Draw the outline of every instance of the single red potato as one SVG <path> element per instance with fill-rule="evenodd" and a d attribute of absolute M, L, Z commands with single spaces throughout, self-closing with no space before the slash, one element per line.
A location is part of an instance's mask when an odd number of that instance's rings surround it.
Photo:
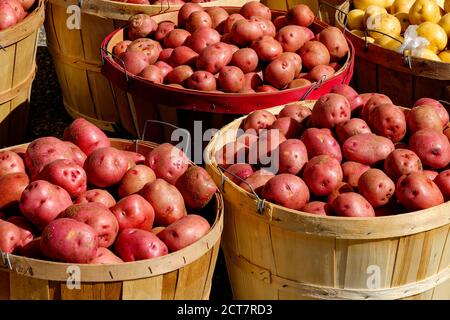
<path fill-rule="evenodd" d="M 344 162 L 341 166 L 343 173 L 343 181 L 349 184 L 351 187 L 356 188 L 358 187 L 358 183 L 361 176 L 365 172 L 370 169 L 370 166 L 362 164 L 357 162 L 351 161 L 346 161 L 348 162 Z"/>
<path fill-rule="evenodd" d="M 8 221 L 0 220 L 0 250 L 5 253 L 16 253 L 21 250 L 23 246 L 24 246 L 33 240 L 33 235 L 25 230 Z"/>
<path fill-rule="evenodd" d="M 133 194 L 125 197 L 118 201 L 116 205 L 110 209 L 118 222 L 118 229 L 123 230 L 129 228 L 135 228 L 150 231 L 152 228 L 155 216 L 154 210 L 151 204 L 141 196 L 137 194 Z"/>
<path fill-rule="evenodd" d="M 206 170 L 201 167 L 197 166 L 192 166 L 185 171 L 176 182 L 176 186 L 182 195 L 185 203 L 189 208 L 194 209 L 200 209 L 205 207 L 210 201 L 214 195 L 217 190 L 217 188 L 214 182 Z"/>
<path fill-rule="evenodd" d="M 186 21 L 186 27 L 185 25 L 186 30 L 192 33 L 199 29 L 203 27 L 206 27 L 211 28 L 212 26 L 212 20 L 208 13 L 204 11 L 196 11 L 191 13 Z"/>
<path fill-rule="evenodd" d="M 223 33 L 224 27 L 225 22 L 229 16 L 228 12 L 223 8 L 219 7 L 208 7 L 210 8 L 206 8 L 206 12 L 210 15 L 212 22 L 212 28 L 216 29 L 219 33 Z"/>
<path fill-rule="evenodd" d="M 97 254 L 94 259 L 90 261 L 90 264 L 117 264 L 125 262 L 117 256 L 107 248 L 100 247 L 97 251 Z"/>
<path fill-rule="evenodd" d="M 428 98 L 421 98 L 417 100 L 413 106 L 413 107 L 427 105 L 432 106 L 438 114 L 441 120 L 442 125 L 444 128 L 448 125 L 449 121 L 449 114 L 443 105 L 438 101 L 434 99 Z"/>
<path fill-rule="evenodd" d="M 114 248 L 115 253 L 125 262 L 129 262 L 134 261 L 150 259 L 162 256 L 168 254 L 168 248 L 157 236 L 149 231 L 138 229 L 129 228 L 121 231 L 115 243 Z"/>
<path fill-rule="evenodd" d="M 204 70 L 214 74 L 218 72 L 224 67 L 229 64 L 232 58 L 233 53 L 231 48 L 228 44 L 221 42 L 217 43 L 209 46 L 202 50 L 202 51 L 199 55 L 197 62 L 197 70 Z"/>
<path fill-rule="evenodd" d="M 417 154 L 410 150 L 401 148 L 398 148 L 391 152 L 388 156 L 384 162 L 384 170 L 388 176 L 392 178 L 395 181 L 403 175 L 406 175 L 410 173 L 423 171 L 422 164 L 420 159 Z"/>
<path fill-rule="evenodd" d="M 152 34 L 157 29 L 158 25 L 155 20 L 154 20 L 149 16 L 145 14 L 135 14 L 130 20 L 128 26 L 127 34 L 129 39 L 133 41 L 133 40 L 146 37 Z"/>
<path fill-rule="evenodd" d="M 290 174 L 279 174 L 270 179 L 264 186 L 262 193 L 263 198 L 269 201 L 290 209 L 299 210 L 308 202 L 310 197 L 308 188 L 304 181 L 297 176 Z"/>
<path fill-rule="evenodd" d="M 366 133 L 371 133 L 371 130 L 367 123 L 362 119 L 358 118 L 352 118 L 348 120 L 347 120 L 336 125 L 336 134 L 338 138 L 338 140 L 341 144 L 345 142 L 349 137 L 359 134 Z"/>
<path fill-rule="evenodd" d="M 139 193 L 142 188 L 148 183 L 153 181 L 156 179 L 156 175 L 152 169 L 145 165 L 137 165 L 128 170 L 120 182 L 118 188 L 118 194 L 120 198 L 128 196 L 132 194 Z"/>
<path fill-rule="evenodd" d="M 193 50 L 198 53 L 199 53 L 204 49 L 210 45 L 217 43 L 221 41 L 221 37 L 218 31 L 212 28 L 206 27 L 201 27 L 193 32 L 189 38 L 187 42 L 188 46 Z"/>
<path fill-rule="evenodd" d="M 258 56 L 261 61 L 269 62 L 274 60 L 280 56 L 283 52 L 283 49 L 280 43 L 271 36 L 263 36 L 252 43 L 251 48 L 256 52 Z"/>
<path fill-rule="evenodd" d="M 302 60 L 303 65 L 310 70 L 316 66 L 321 65 L 328 65 L 330 62 L 330 55 L 328 49 L 319 41 L 312 40 L 306 42 L 300 49 L 298 52 Z"/>
<path fill-rule="evenodd" d="M 384 104 L 393 104 L 392 100 L 387 96 L 383 94 L 375 93 L 365 95 L 365 94 L 360 95 L 363 100 L 363 106 L 361 110 L 361 118 L 362 118 L 367 121 L 370 114 L 373 109 L 378 106 Z"/>
<path fill-rule="evenodd" d="M 347 99 L 343 96 L 338 94 L 330 93 L 324 95 L 317 100 L 312 110 L 311 119 L 313 125 L 319 128 L 333 128 L 337 125 L 350 119 L 351 113 L 351 109 L 350 104 Z"/>
<path fill-rule="evenodd" d="M 301 123 L 311 115 L 311 109 L 308 108 L 304 106 L 299 103 L 292 103 L 287 105 L 282 109 L 278 115 L 278 117 L 289 117 Z"/>
<path fill-rule="evenodd" d="M 399 142 L 405 137 L 406 133 L 406 121 L 405 116 L 403 112 L 399 107 L 392 104 L 383 104 L 377 106 L 373 108 L 369 115 L 368 120 L 368 124 L 375 134 L 386 137 L 395 142 Z"/>
<path fill-rule="evenodd" d="M 449 141 L 445 135 L 432 129 L 423 129 L 416 132 L 410 137 L 409 144 L 409 148 L 416 153 L 422 162 L 423 165 L 434 169 L 441 169 L 446 167 L 450 162 L 450 145 Z"/>
<path fill-rule="evenodd" d="M 192 36 L 190 32 L 183 29 L 174 29 L 166 34 L 166 35 L 163 42 L 165 48 L 175 48 L 184 45 L 189 37 Z"/>
<path fill-rule="evenodd" d="M 154 65 L 149 65 L 143 69 L 141 73 L 138 74 L 138 76 L 150 82 L 158 84 L 162 84 L 164 82 L 164 78 L 160 68 L 158 66 Z"/>
<path fill-rule="evenodd" d="M 267 129 L 275 122 L 276 118 L 273 114 L 265 110 L 257 110 L 252 112 L 245 118 L 243 126 L 244 126 L 244 130 L 252 129 L 256 130 L 256 133 L 259 134 L 262 129 Z"/>
<path fill-rule="evenodd" d="M 342 147 L 344 158 L 348 160 L 357 162 L 371 166 L 382 160 L 386 159 L 389 154 L 395 149 L 393 142 L 387 138 L 370 133 L 363 133 L 352 136 L 345 141 Z"/>
<path fill-rule="evenodd" d="M 343 179 L 343 173 L 339 162 L 334 157 L 327 155 L 321 155 L 311 158 L 310 161 L 305 166 L 303 174 L 303 178 L 312 193 L 317 196 L 327 196 L 332 192 Z"/>
<path fill-rule="evenodd" d="M 74 204 L 89 203 L 93 202 L 102 204 L 109 208 L 113 207 L 116 203 L 115 199 L 114 198 L 108 191 L 100 189 L 90 189 L 79 196 L 74 202 Z"/>
<path fill-rule="evenodd" d="M 233 182 L 238 185 L 240 184 L 250 176 L 254 173 L 254 171 L 251 165 L 242 163 L 238 163 L 240 164 L 234 164 L 227 168 L 226 170 L 228 170 L 223 174 L 227 177 Z"/>
<path fill-rule="evenodd" d="M 310 26 L 313 22 L 315 18 L 315 16 L 311 9 L 305 4 L 298 4 L 294 6 L 288 11 L 286 18 L 288 23 L 289 24 L 293 24 L 301 26 L 306 27 Z"/>
<path fill-rule="evenodd" d="M 271 20 L 272 14 L 270 8 L 269 8 L 263 4 L 258 1 L 250 1 L 243 5 L 240 10 L 240 14 L 245 18 L 249 18 L 253 16 L 257 16 L 268 20 Z"/>
<path fill-rule="evenodd" d="M 283 48 L 284 52 L 297 52 L 304 44 L 307 40 L 306 38 L 306 34 L 303 28 L 299 26 L 292 25 L 288 25 L 281 28 L 276 34 L 275 39 L 280 43 Z"/>
<path fill-rule="evenodd" d="M 380 207 L 387 204 L 395 192 L 395 184 L 382 170 L 376 169 L 369 169 L 361 175 L 358 181 L 358 187 L 359 191 L 370 203 L 374 208 Z"/>
<path fill-rule="evenodd" d="M 0 177 L 1 177 L 7 174 L 14 173 L 25 173 L 25 166 L 23 161 L 21 157 L 16 153 L 12 151 L 0 151 Z"/>
<path fill-rule="evenodd" d="M 437 175 L 437 176 L 433 181 L 439 188 L 442 193 L 446 202 L 450 199 L 450 169 L 443 171 Z"/>
<path fill-rule="evenodd" d="M 82 118 L 77 118 L 65 129 L 64 134 L 64 140 L 68 140 L 76 145 L 88 156 L 95 150 L 99 148 L 106 147 L 110 147 L 110 142 L 106 134 L 102 131 L 96 126 L 88 121 Z"/>
<path fill-rule="evenodd" d="M 333 214 L 331 207 L 326 202 L 320 201 L 311 201 L 306 204 L 301 210 L 301 211 L 317 215 L 326 216 L 332 216 Z"/>
<path fill-rule="evenodd" d="M 87 177 L 89 183 L 98 187 L 108 187 L 119 183 L 128 170 L 129 163 L 127 155 L 116 148 L 110 147 L 105 147 L 93 151 L 87 159 L 84 165 Z"/>
<path fill-rule="evenodd" d="M 277 129 L 288 139 L 299 137 L 302 128 L 301 124 L 297 121 L 289 117 L 281 117 L 276 120 L 270 127 L 270 129 Z"/>
<path fill-rule="evenodd" d="M 240 68 L 233 66 L 225 66 L 219 73 L 218 81 L 221 87 L 224 92 L 236 93 L 236 92 L 240 91 L 244 84 L 244 74 Z"/>
<path fill-rule="evenodd" d="M 304 166 L 308 161 L 308 157 L 307 150 L 304 144 L 301 140 L 297 139 L 289 139 L 279 144 L 279 156 L 278 173 L 287 173 L 295 175 L 299 174 Z"/>
<path fill-rule="evenodd" d="M 28 185 L 30 181 L 28 176 L 24 173 L 12 173 L 0 177 L 0 211 L 13 211 L 17 210 L 18 206 L 22 193 Z"/>
<path fill-rule="evenodd" d="M 350 104 L 351 108 L 352 111 L 360 108 L 364 105 L 363 100 L 359 94 L 351 87 L 349 85 L 343 84 L 339 84 L 341 85 L 337 85 L 332 88 L 331 93 L 341 94 L 342 95 L 346 97 Z"/>
<path fill-rule="evenodd" d="M 318 35 L 318 40 L 326 46 L 330 53 L 331 61 L 338 61 L 345 56 L 349 51 L 349 47 L 347 41 L 342 32 L 337 27 L 329 26 L 321 31 Z"/>
<path fill-rule="evenodd" d="M 258 65 L 258 56 L 254 49 L 248 48 L 244 48 L 237 50 L 233 55 L 230 64 L 239 68 L 246 74 L 255 71 Z"/>
<path fill-rule="evenodd" d="M 417 106 L 411 109 L 408 113 L 407 119 L 408 127 L 410 134 L 412 134 L 422 129 L 432 129 L 442 133 L 443 129 L 442 121 L 434 106 L 424 105 L 421 106 Z"/>
<path fill-rule="evenodd" d="M 151 168 L 154 172 L 157 178 L 161 178 L 174 185 L 175 185 L 177 179 L 186 171 L 188 167 L 189 161 L 186 155 L 183 151 L 172 145 L 168 143 L 165 143 L 160 145 L 151 151 L 147 156 L 146 161 L 146 165 Z"/>
<path fill-rule="evenodd" d="M 332 207 L 336 215 L 346 217 L 375 217 L 375 213 L 374 209 L 368 201 L 364 197 L 357 193 L 351 192 L 341 194 L 332 202 Z"/>
<path fill-rule="evenodd" d="M 189 17 L 193 12 L 202 11 L 204 10 L 202 6 L 196 3 L 187 2 L 182 6 L 178 12 L 178 24 L 180 27 L 184 27 L 186 22 Z"/>
<path fill-rule="evenodd" d="M 339 161 L 337 162 L 342 162 L 342 154 L 341 149 L 338 143 L 333 136 L 331 132 L 328 128 L 324 128 L 320 129 L 316 128 L 309 128 L 304 131 L 301 137 L 301 141 L 304 143 L 308 152 L 308 156 L 310 159 L 316 156 L 321 155 L 329 155 L 333 157 Z"/>

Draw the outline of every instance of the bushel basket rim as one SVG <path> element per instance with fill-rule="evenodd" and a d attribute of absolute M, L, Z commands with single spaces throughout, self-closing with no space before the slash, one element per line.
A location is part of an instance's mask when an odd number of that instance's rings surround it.
<path fill-rule="evenodd" d="M 212 250 L 215 244 L 220 240 L 223 227 L 223 198 L 218 190 L 215 195 L 215 220 L 208 232 L 201 238 L 192 244 L 178 251 L 156 258 L 116 264 L 86 264 L 68 263 L 37 259 L 1 252 L 0 267 L 0 271 L 8 271 L 15 272 L 22 275 L 45 280 L 56 281 L 67 281 L 67 267 L 75 266 L 79 267 L 82 275 L 82 282 L 110 282 L 128 280 L 132 280 L 157 276 L 171 272 L 181 268 L 199 259 L 210 250 Z M 138 140 L 130 140 L 115 138 L 110 138 L 113 147 L 122 147 L 135 145 L 138 147 L 153 148 L 159 145 L 148 141 Z M 28 143 L 1 149 L 0 150 L 8 150 L 26 147 Z"/>

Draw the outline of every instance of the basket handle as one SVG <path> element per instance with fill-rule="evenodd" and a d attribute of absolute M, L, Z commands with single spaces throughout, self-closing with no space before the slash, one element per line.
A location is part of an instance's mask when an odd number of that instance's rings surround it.
<path fill-rule="evenodd" d="M 322 77 L 317 81 L 311 84 L 308 89 L 302 96 L 299 101 L 303 101 L 314 91 L 320 88 L 325 81 L 326 79 L 326 75 L 322 75 Z"/>
<path fill-rule="evenodd" d="M 9 253 L 5 252 L 3 252 L 0 248 L 0 255 L 2 259 L 1 260 L 2 263 L 4 267 L 6 267 L 10 270 L 12 270 L 12 265 L 10 260 Z"/>
<path fill-rule="evenodd" d="M 319 7 L 318 9 L 319 11 L 317 15 L 321 18 L 321 10 L 322 6 L 325 6 L 334 9 L 344 16 L 344 28 L 343 32 L 344 36 L 347 30 L 348 17 L 348 13 L 342 10 L 336 6 L 326 1 L 320 0 L 319 1 Z"/>
<path fill-rule="evenodd" d="M 120 57 L 116 55 L 111 52 L 109 52 L 106 48 L 100 47 L 100 51 L 102 59 L 102 66 L 105 63 L 103 54 L 109 55 L 114 59 L 118 59 L 115 61 L 119 61 L 120 62 L 125 74 L 125 79 L 127 83 L 129 89 L 132 89 L 133 85 L 132 79 L 130 77 L 126 68 L 124 61 Z"/>
<path fill-rule="evenodd" d="M 167 2 L 167 7 L 164 9 L 163 5 L 164 1 L 161 1 L 160 6 L 160 10 L 158 14 L 165 13 L 168 11 L 170 11 L 171 7 L 170 1 L 169 0 L 165 1 Z"/>
<path fill-rule="evenodd" d="M 259 214 L 263 214 L 265 208 L 265 204 L 266 200 L 259 197 L 256 193 L 253 187 L 246 181 L 235 174 L 227 170 L 223 167 L 219 165 L 217 165 L 218 168 L 221 175 L 221 191 L 223 192 L 225 181 L 225 180 L 229 178 L 224 175 L 224 171 L 225 172 L 236 178 L 247 185 L 250 189 L 253 195 L 257 200 L 257 211 Z"/>

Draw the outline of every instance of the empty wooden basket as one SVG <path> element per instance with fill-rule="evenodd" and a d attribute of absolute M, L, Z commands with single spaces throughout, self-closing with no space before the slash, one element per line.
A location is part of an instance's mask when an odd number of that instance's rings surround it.
<path fill-rule="evenodd" d="M 373 218 L 349 218 L 314 215 L 289 209 L 263 201 L 239 187 L 223 176 L 213 156 L 225 143 L 233 141 L 233 134 L 226 135 L 226 131 L 239 129 L 243 117 L 226 126 L 212 139 L 205 152 L 210 162 L 206 168 L 217 184 L 221 186 L 225 210 L 224 231 L 222 245 L 232 286 L 234 298 L 239 299 L 450 299 L 450 202 L 429 209 L 410 213 Z M 282 107 L 267 110 L 277 114 Z M 312 102 L 305 101 L 306 106 L 313 106 Z"/>

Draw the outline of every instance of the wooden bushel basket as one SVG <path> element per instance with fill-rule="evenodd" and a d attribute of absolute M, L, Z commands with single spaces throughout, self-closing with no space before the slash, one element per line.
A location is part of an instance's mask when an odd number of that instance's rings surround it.
<path fill-rule="evenodd" d="M 0 32 L 0 143 L 0 147 L 15 144 L 22 142 L 25 135 L 28 121 L 28 114 L 32 83 L 35 76 L 36 68 L 36 53 L 39 29 L 44 20 L 44 0 L 39 0 L 35 5 L 35 9 L 24 20 L 17 24 Z"/>
<path fill-rule="evenodd" d="M 408 57 L 401 54 L 384 48 L 376 44 L 366 43 L 365 40 L 351 33 L 347 28 L 346 35 L 353 43 L 356 52 L 355 65 L 354 86 L 360 93 L 369 92 L 376 92 L 383 93 L 389 96 L 394 103 L 409 108 L 413 106 L 414 102 L 420 98 L 425 97 L 433 98 L 439 100 L 450 101 L 450 63 L 439 62 L 423 59 Z M 344 30 L 346 15 L 349 11 L 351 7 L 351 1 L 345 1 L 336 12 L 336 25 Z M 410 60 L 410 67 L 407 61 Z"/>
<path fill-rule="evenodd" d="M 116 131 L 116 125 L 120 119 L 118 101 L 126 99 L 126 93 L 119 97 L 114 93 L 108 80 L 101 75 L 100 47 L 103 40 L 109 33 L 125 25 L 131 16 L 140 13 L 153 15 L 170 10 L 178 10 L 181 6 L 175 6 L 166 4 L 158 5 L 141 5 L 105 0 L 83 0 L 80 11 L 79 28 L 69 29 L 68 22 L 71 27 L 76 20 L 79 0 L 48 0 L 45 25 L 48 48 L 53 58 L 60 86 L 62 90 L 64 106 L 69 114 L 73 117 L 83 117 L 104 130 Z M 240 6 L 248 0 L 216 0 L 200 4 L 205 7 L 228 5 Z"/>
<path fill-rule="evenodd" d="M 144 126 L 147 120 L 160 121 L 186 129 L 194 134 L 194 120 L 202 121 L 203 128 L 219 128 L 239 116 L 253 111 L 303 99 L 307 96 L 312 99 L 317 98 L 331 90 L 335 85 L 343 83 L 348 84 L 353 74 L 353 45 L 348 41 L 350 50 L 340 70 L 332 77 L 320 83 L 315 83 L 308 87 L 288 89 L 277 92 L 244 94 L 240 93 L 227 93 L 207 92 L 188 89 L 181 89 L 161 84 L 152 83 L 142 78 L 129 74 L 120 63 L 116 62 L 111 56 L 114 45 L 124 39 L 124 29 L 119 29 L 109 35 L 102 44 L 102 56 L 104 63 L 102 71 L 111 82 L 116 94 L 122 126 L 133 136 L 139 136 L 143 131 Z M 172 131 L 168 125 L 151 125 L 151 137 L 158 142 L 170 141 Z M 152 17 L 158 22 L 168 20 L 177 23 L 177 12 L 168 12 Z M 315 32 L 319 32 L 329 25 L 317 20 L 310 26 Z M 240 8 L 232 7 L 224 7 L 230 13 L 238 12 Z M 273 17 L 285 13 L 285 11 L 272 10 Z M 127 99 L 118 99 L 125 96 Z"/>
<path fill-rule="evenodd" d="M 450 299 L 450 202 L 424 210 L 403 214 L 372 218 L 351 218 L 315 215 L 288 209 L 265 201 L 245 191 L 223 176 L 214 158 L 216 151 L 226 143 L 234 140 L 232 130 L 239 129 L 243 117 L 226 126 L 213 138 L 205 151 L 208 160 L 207 169 L 221 189 L 224 198 L 225 216 L 222 244 L 235 299 L 424 299 Z M 268 109 L 276 115 L 283 107 Z M 312 107 L 313 102 L 305 101 L 306 106 Z"/>
<path fill-rule="evenodd" d="M 223 203 L 220 193 L 216 193 L 214 203 L 209 206 L 205 218 L 211 223 L 211 228 L 204 237 L 187 247 L 174 253 L 153 259 L 119 264 L 99 265 L 61 263 L 34 259 L 3 253 L 0 257 L 0 300 L 15 300 L 19 299 L 34 300 L 158 300 L 207 300 L 210 294 L 212 279 L 220 246 L 220 242 L 223 225 Z M 144 141 L 136 142 L 119 139 L 111 139 L 112 146 L 120 149 L 137 151 L 145 154 L 158 145 Z M 71 284 L 75 285 L 78 279 L 80 283 L 80 288 L 72 287 Z M 25 147 L 28 145 L 21 145 L 17 147 Z"/>

